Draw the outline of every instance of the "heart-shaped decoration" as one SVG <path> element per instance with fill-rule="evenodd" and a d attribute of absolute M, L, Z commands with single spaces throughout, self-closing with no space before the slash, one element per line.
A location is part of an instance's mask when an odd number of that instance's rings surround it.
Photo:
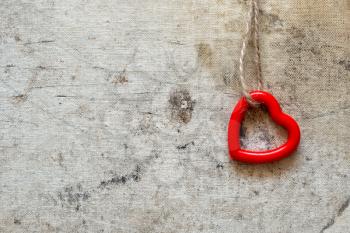
<path fill-rule="evenodd" d="M 228 128 L 228 140 L 229 152 L 232 159 L 248 163 L 266 163 L 279 160 L 289 156 L 297 149 L 300 141 L 300 130 L 296 121 L 288 115 L 282 112 L 281 108 L 277 100 L 270 93 L 262 91 L 254 91 L 250 93 L 253 100 L 266 106 L 270 115 L 274 122 L 283 127 L 288 131 L 288 138 L 286 143 L 275 149 L 264 151 L 253 151 L 240 149 L 240 128 L 246 112 L 249 108 L 249 104 L 244 96 L 241 98 L 234 109 L 231 116 Z"/>

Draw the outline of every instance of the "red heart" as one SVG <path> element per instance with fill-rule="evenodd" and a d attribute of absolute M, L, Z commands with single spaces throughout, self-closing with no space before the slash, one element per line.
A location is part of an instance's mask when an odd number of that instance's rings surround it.
<path fill-rule="evenodd" d="M 228 128 L 228 140 L 229 152 L 232 159 L 248 163 L 266 163 L 276 161 L 289 156 L 293 152 L 295 151 L 300 141 L 300 130 L 296 121 L 288 115 L 282 112 L 281 108 L 277 100 L 269 93 L 262 91 L 254 91 L 250 93 L 253 100 L 266 106 L 272 119 L 278 124 L 284 127 L 288 132 L 288 138 L 286 143 L 275 149 L 264 151 L 259 151 L 257 152 L 241 149 L 240 144 L 240 131 L 241 123 L 244 118 L 245 114 L 249 107 L 249 104 L 244 96 L 240 99 L 232 113 Z"/>

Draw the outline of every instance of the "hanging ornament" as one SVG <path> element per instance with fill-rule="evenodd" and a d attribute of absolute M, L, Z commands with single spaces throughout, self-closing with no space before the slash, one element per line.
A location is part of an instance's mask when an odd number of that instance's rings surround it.
<path fill-rule="evenodd" d="M 229 152 L 232 159 L 248 163 L 265 163 L 277 161 L 291 155 L 298 147 L 300 140 L 300 130 L 296 121 L 288 115 L 282 112 L 280 105 L 273 95 L 267 92 L 263 91 L 263 82 L 261 72 L 258 23 L 259 8 L 257 0 L 251 0 L 251 9 L 249 13 L 249 19 L 246 32 L 242 46 L 240 60 L 240 81 L 241 81 L 243 97 L 238 102 L 233 111 L 229 122 L 228 131 L 228 142 Z M 273 121 L 287 130 L 288 134 L 287 142 L 281 146 L 275 149 L 263 151 L 253 151 L 241 149 L 240 144 L 240 128 L 246 112 L 251 107 L 259 104 L 262 104 L 266 106 Z M 255 65 L 258 84 L 257 90 L 252 91 L 248 91 L 248 86 L 246 83 L 244 68 L 244 61 L 250 36 L 253 36 L 253 41 L 255 53 L 255 57 L 254 61 Z"/>

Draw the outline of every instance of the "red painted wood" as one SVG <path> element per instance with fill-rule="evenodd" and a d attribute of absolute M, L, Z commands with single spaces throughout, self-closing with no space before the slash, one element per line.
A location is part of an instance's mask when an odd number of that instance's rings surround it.
<path fill-rule="evenodd" d="M 262 91 L 254 91 L 250 93 L 253 100 L 266 106 L 272 119 L 279 125 L 283 126 L 288 132 L 288 138 L 286 143 L 275 149 L 263 151 L 253 151 L 240 149 L 240 128 L 246 112 L 249 108 L 249 105 L 245 97 L 241 98 L 233 110 L 229 123 L 228 130 L 228 143 L 231 159 L 247 163 L 266 163 L 279 160 L 289 156 L 297 149 L 300 141 L 300 130 L 296 121 L 287 114 L 283 113 L 277 100 L 270 93 Z"/>

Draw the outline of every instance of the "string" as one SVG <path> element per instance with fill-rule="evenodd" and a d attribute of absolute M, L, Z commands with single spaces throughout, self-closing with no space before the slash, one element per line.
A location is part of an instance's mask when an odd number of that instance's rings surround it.
<path fill-rule="evenodd" d="M 239 68 L 240 72 L 240 80 L 242 88 L 242 94 L 246 97 L 248 102 L 252 105 L 257 104 L 252 99 L 249 92 L 249 85 L 247 84 L 247 80 L 245 76 L 245 70 L 244 63 L 247 52 L 247 47 L 252 35 L 255 54 L 254 61 L 256 71 L 257 81 L 258 85 L 257 90 L 263 89 L 263 83 L 260 58 L 259 34 L 259 9 L 258 0 L 251 0 L 251 6 L 250 10 L 248 14 L 248 20 L 246 26 L 246 31 L 243 39 L 240 58 L 240 64 Z"/>

